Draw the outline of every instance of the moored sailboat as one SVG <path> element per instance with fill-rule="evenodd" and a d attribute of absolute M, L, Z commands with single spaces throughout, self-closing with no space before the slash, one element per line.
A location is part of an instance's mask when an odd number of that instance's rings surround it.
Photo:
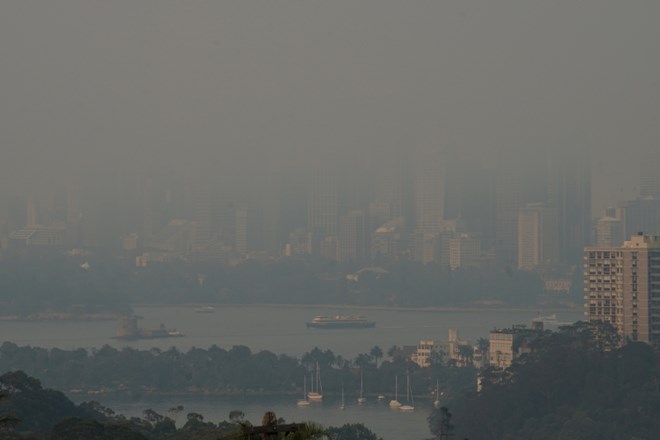
<path fill-rule="evenodd" d="M 298 400 L 297 402 L 297 406 L 302 407 L 309 406 L 310 404 L 309 400 L 307 399 L 306 382 L 306 376 L 304 376 L 304 377 L 303 398 Z"/>
<path fill-rule="evenodd" d="M 341 399 L 340 410 L 345 410 L 344 392 L 344 388 L 342 383 L 341 395 Z"/>
<path fill-rule="evenodd" d="M 323 395 L 322 384 L 320 374 L 320 368 L 318 362 L 316 364 L 316 372 L 315 379 L 312 383 L 311 390 L 307 395 L 308 400 L 315 401 L 320 401 L 323 399 Z"/>
<path fill-rule="evenodd" d="M 360 373 L 360 389 L 359 396 L 357 400 L 358 404 L 362 405 L 362 404 L 366 403 L 366 399 L 363 395 L 363 373 L 361 368 Z"/>
<path fill-rule="evenodd" d="M 400 406 L 399 409 L 400 411 L 411 412 L 415 409 L 411 390 L 410 383 L 410 379 L 408 374 L 407 376 L 407 391 L 406 404 Z"/>
<path fill-rule="evenodd" d="M 389 402 L 389 406 L 392 408 L 398 408 L 402 405 L 401 404 L 398 400 L 398 376 L 395 376 L 395 398 Z"/>

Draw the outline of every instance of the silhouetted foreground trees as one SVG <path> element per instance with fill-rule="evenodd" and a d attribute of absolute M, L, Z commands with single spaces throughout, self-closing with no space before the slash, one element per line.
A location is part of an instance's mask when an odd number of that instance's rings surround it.
<path fill-rule="evenodd" d="M 43 388 L 40 382 L 20 371 L 0 375 L 0 387 L 3 391 L 3 397 L 0 401 L 0 420 L 11 419 L 12 423 L 0 423 L 0 439 L 32 439 L 69 440 L 75 439 L 94 440 L 195 440 L 250 439 L 255 436 L 249 435 L 251 424 L 241 417 L 232 417 L 236 412 L 230 413 L 230 420 L 217 423 L 206 421 L 202 415 L 195 413 L 189 413 L 185 424 L 177 429 L 173 420 L 161 415 L 150 409 L 144 410 L 142 418 L 135 417 L 129 418 L 119 415 L 95 402 L 86 402 L 76 406 L 60 392 Z M 298 424 L 298 432 L 286 438 L 292 440 L 330 439 L 335 440 L 378 440 L 377 436 L 361 424 L 350 424 L 337 428 L 330 427 L 326 430 L 314 423 Z M 273 423 L 284 424 L 284 420 L 275 421 L 273 416 Z"/>
<path fill-rule="evenodd" d="M 382 356 L 382 349 L 375 347 L 351 361 L 328 350 L 313 349 L 299 358 L 263 351 L 255 353 L 245 346 L 235 346 L 228 350 L 213 346 L 208 349 L 193 348 L 184 353 L 174 348 L 163 351 L 158 349 L 140 350 L 129 348 L 118 350 L 107 345 L 97 350 L 87 351 L 83 349 L 69 350 L 21 347 L 7 341 L 0 346 L 0 371 L 22 370 L 56 389 L 101 392 L 148 393 L 188 392 L 193 393 L 202 391 L 215 394 L 264 393 L 302 393 L 303 381 L 319 364 L 325 393 L 338 395 L 343 384 L 348 396 L 359 391 L 360 368 L 363 372 L 365 393 L 388 394 L 393 392 L 395 376 L 402 378 L 409 373 L 416 395 L 429 395 L 438 380 L 446 396 L 457 395 L 475 388 L 476 369 L 471 368 L 455 368 L 439 364 L 423 369 L 408 360 L 397 359 L 392 362 L 378 362 Z"/>
<path fill-rule="evenodd" d="M 604 335 L 582 322 L 555 333 L 546 334 L 534 342 L 533 351 L 521 357 L 507 370 L 485 370 L 482 375 L 482 389 L 480 393 L 469 395 L 453 408 L 457 437 L 488 440 L 536 440 L 547 439 L 570 440 L 610 440 L 656 439 L 660 434 L 660 351 L 642 343 L 629 343 L 620 349 L 602 350 Z"/>

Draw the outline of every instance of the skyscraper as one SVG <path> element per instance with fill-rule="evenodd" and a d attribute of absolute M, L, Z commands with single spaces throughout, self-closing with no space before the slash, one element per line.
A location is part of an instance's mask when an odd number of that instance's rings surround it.
<path fill-rule="evenodd" d="M 640 196 L 643 198 L 652 198 L 660 202 L 660 154 L 655 153 L 644 158 L 641 162 L 640 171 Z"/>
<path fill-rule="evenodd" d="M 445 190 L 444 181 L 444 166 L 439 151 L 420 153 L 416 157 L 414 187 L 415 215 L 415 231 L 418 233 L 431 234 L 439 232 L 443 228 L 444 214 L 444 194 Z"/>
<path fill-rule="evenodd" d="M 367 256 L 370 248 L 369 243 L 369 234 L 367 228 L 367 217 L 364 211 L 360 210 L 354 210 L 345 215 L 340 216 L 339 221 L 338 251 L 337 255 L 340 262 L 352 262 L 363 261 Z"/>
<path fill-rule="evenodd" d="M 308 191 L 308 215 L 307 220 L 308 230 L 312 235 L 313 244 L 312 249 L 312 253 L 318 253 L 318 244 L 323 240 L 329 237 L 336 239 L 338 222 L 338 191 L 336 178 L 336 174 L 326 166 L 322 166 L 317 168 L 315 173 L 312 177 L 311 185 Z"/>
<path fill-rule="evenodd" d="M 558 262 L 558 235 L 557 210 L 540 203 L 534 204 L 528 204 L 519 210 L 518 221 L 518 268 L 524 270 L 535 270 L 539 265 Z"/>
<path fill-rule="evenodd" d="M 591 209 L 591 175 L 587 153 L 577 152 L 572 156 L 565 158 L 554 157 L 548 160 L 548 185 L 547 204 L 557 209 L 559 236 L 559 254 L 561 262 L 572 263 L 578 263 L 583 249 L 590 243 L 592 232 Z"/>
<path fill-rule="evenodd" d="M 498 256 L 501 260 L 509 262 L 515 262 L 517 254 L 518 222 L 518 214 L 519 210 L 523 205 L 525 200 L 524 189 L 524 180 L 520 168 L 509 166 L 498 168 L 495 183 L 495 249 Z"/>
<path fill-rule="evenodd" d="M 650 343 L 660 343 L 660 236 L 652 236 L 639 234 L 633 236 L 620 247 L 588 247 L 584 249 L 584 302 L 586 320 L 590 322 L 606 322 L 613 325 L 623 340 L 640 341 Z"/>

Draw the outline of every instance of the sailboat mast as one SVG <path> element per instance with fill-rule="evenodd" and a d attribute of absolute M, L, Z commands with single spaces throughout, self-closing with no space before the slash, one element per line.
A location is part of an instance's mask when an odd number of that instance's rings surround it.
<path fill-rule="evenodd" d="M 399 401 L 398 400 L 398 376 L 395 376 L 395 400 Z"/>

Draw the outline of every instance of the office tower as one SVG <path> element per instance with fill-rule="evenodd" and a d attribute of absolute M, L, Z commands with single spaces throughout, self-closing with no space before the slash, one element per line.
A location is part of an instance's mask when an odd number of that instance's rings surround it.
<path fill-rule="evenodd" d="M 144 240 L 148 240 L 152 238 L 154 234 L 154 212 L 153 182 L 151 178 L 143 178 L 139 180 L 140 185 L 141 211 L 141 238 Z"/>
<path fill-rule="evenodd" d="M 607 207 L 602 213 L 601 217 L 597 220 L 596 229 L 595 246 L 604 247 L 621 246 L 624 240 L 623 210 L 620 208 Z"/>
<path fill-rule="evenodd" d="M 303 229 L 294 229 L 289 235 L 289 239 L 287 244 L 285 248 L 285 256 L 299 256 L 311 254 L 311 250 L 310 247 L 311 243 L 310 234 Z"/>
<path fill-rule="evenodd" d="M 369 243 L 369 235 L 367 227 L 368 223 L 366 213 L 361 210 L 354 210 L 345 215 L 340 216 L 339 223 L 338 250 L 338 261 L 343 262 L 355 262 L 364 261 L 368 257 Z"/>
<path fill-rule="evenodd" d="M 525 199 L 524 192 L 524 180 L 520 169 L 509 165 L 498 169 L 495 181 L 495 249 L 496 253 L 501 260 L 507 262 L 516 262 L 517 250 L 518 226 L 518 214 L 519 210 L 523 205 Z"/>
<path fill-rule="evenodd" d="M 461 268 L 475 268 L 479 266 L 481 255 L 481 247 L 480 240 L 467 234 L 460 234 L 460 236 L 449 240 L 449 264 L 451 269 L 454 270 Z"/>
<path fill-rule="evenodd" d="M 195 229 L 193 244 L 193 251 L 200 252 L 207 249 L 211 241 L 212 207 L 210 189 L 207 183 L 198 182 L 194 190 L 193 197 L 193 202 Z"/>
<path fill-rule="evenodd" d="M 235 240 L 235 249 L 239 255 L 244 256 L 249 252 L 263 250 L 263 227 L 261 210 L 254 207 L 239 207 L 235 209 L 235 224 L 234 228 Z"/>
<path fill-rule="evenodd" d="M 444 218 L 444 171 L 440 153 L 436 151 L 418 153 L 415 158 L 414 196 L 415 208 L 415 233 L 430 234 L 436 233 L 442 230 Z"/>
<path fill-rule="evenodd" d="M 404 222 L 403 217 L 398 217 L 376 228 L 371 237 L 371 256 L 375 259 L 384 258 L 392 260 L 398 260 L 403 246 L 403 229 Z"/>
<path fill-rule="evenodd" d="M 590 243 L 592 227 L 591 214 L 591 177 L 588 156 L 584 153 L 578 152 L 566 158 L 551 158 L 548 162 L 548 185 L 547 204 L 557 209 L 559 236 L 559 257 L 562 262 L 571 263 L 579 262 L 583 247 Z"/>
<path fill-rule="evenodd" d="M 528 204 L 519 210 L 518 219 L 518 237 L 517 241 L 518 245 L 518 268 L 522 270 L 533 270 L 543 264 L 552 264 L 557 262 L 559 253 L 558 244 L 558 235 L 557 210 L 540 203 L 533 204 Z"/>
<path fill-rule="evenodd" d="M 651 235 L 656 235 L 660 234 L 660 200 L 649 198 L 638 198 L 634 200 L 623 202 L 619 205 L 621 212 L 621 216 L 623 223 L 623 229 L 624 237 L 631 236 L 641 231 Z"/>
<path fill-rule="evenodd" d="M 633 236 L 620 247 L 588 247 L 584 249 L 584 297 L 585 317 L 588 322 L 606 322 L 612 324 L 624 341 L 628 340 L 655 343 L 660 342 L 660 237 L 640 234 Z"/>
<path fill-rule="evenodd" d="M 645 198 L 652 198 L 660 202 L 660 154 L 655 153 L 646 157 L 641 161 L 640 172 L 640 197 Z"/>
<path fill-rule="evenodd" d="M 312 235 L 312 251 L 315 255 L 319 253 L 319 243 L 326 238 L 331 237 L 336 240 L 337 230 L 338 208 L 338 192 L 335 172 L 324 166 L 317 168 L 308 191 L 308 211 L 307 224 L 308 230 Z"/>

